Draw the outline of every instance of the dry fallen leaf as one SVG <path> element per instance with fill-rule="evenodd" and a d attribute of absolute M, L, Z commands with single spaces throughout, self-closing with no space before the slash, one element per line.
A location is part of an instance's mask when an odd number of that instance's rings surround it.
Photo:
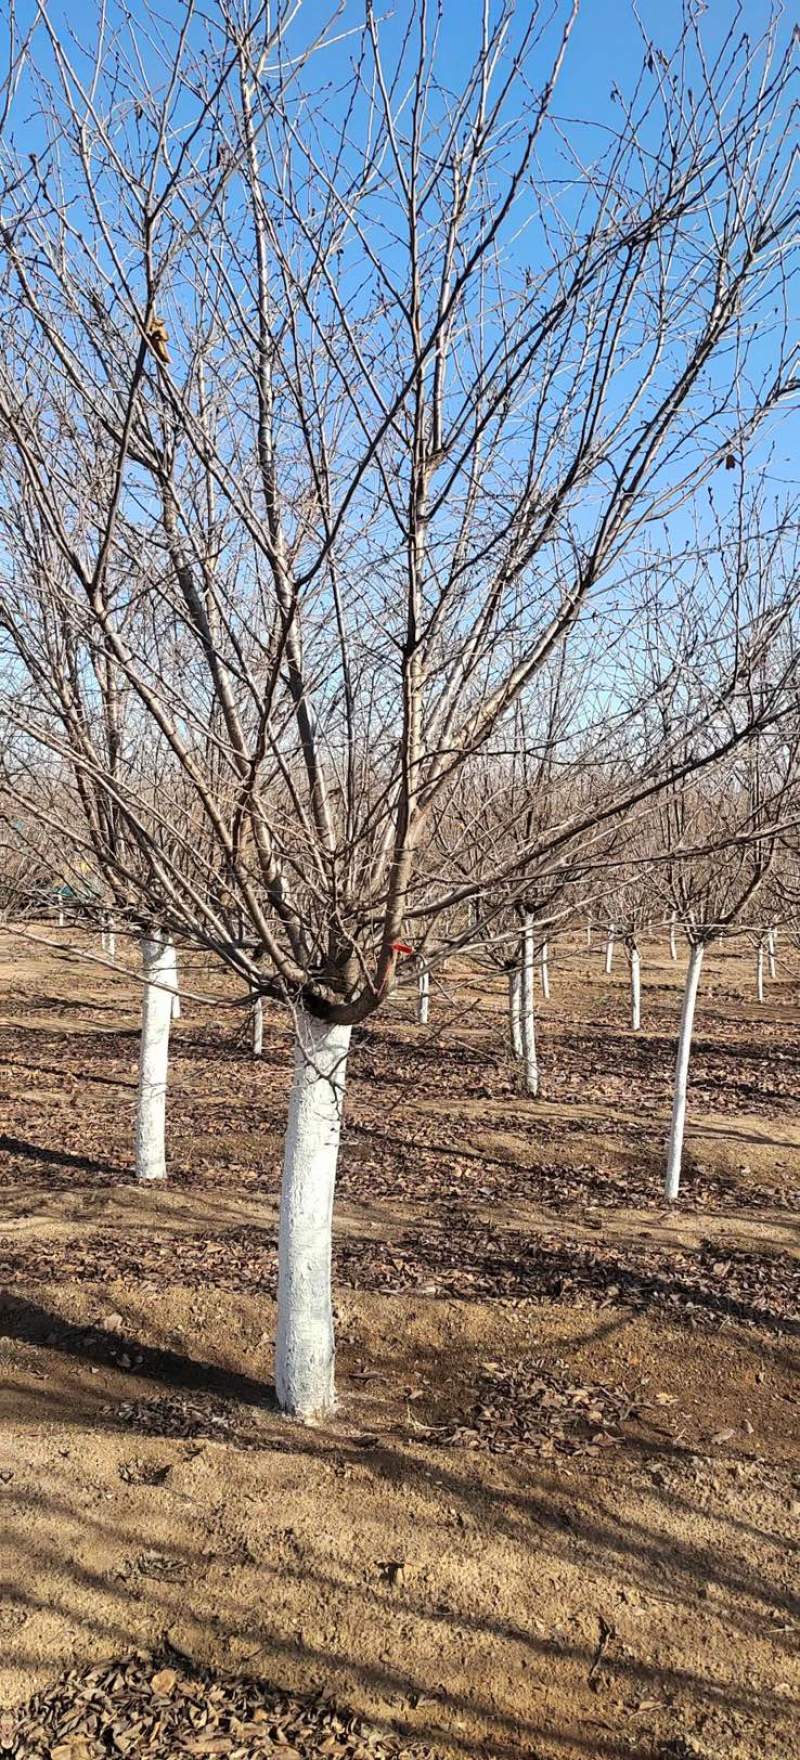
<path fill-rule="evenodd" d="M 177 1679 L 177 1672 L 173 1669 L 168 1667 L 161 1670 L 151 1678 L 151 1689 L 155 1694 L 169 1695 L 175 1686 Z"/>

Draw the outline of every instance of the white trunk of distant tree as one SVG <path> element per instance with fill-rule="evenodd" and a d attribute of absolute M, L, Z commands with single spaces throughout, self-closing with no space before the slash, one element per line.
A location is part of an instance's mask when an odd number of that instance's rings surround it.
<path fill-rule="evenodd" d="M 641 1026 L 641 965 L 638 947 L 634 944 L 630 949 L 631 1011 L 631 1026 L 634 1031 L 638 1031 Z"/>
<path fill-rule="evenodd" d="M 420 1025 L 427 1025 L 429 1016 L 430 973 L 426 967 L 422 967 L 419 972 L 418 985 L 417 1020 Z"/>
<path fill-rule="evenodd" d="M 334 1189 L 351 1027 L 325 1023 L 297 1009 L 294 1070 L 284 1159 L 279 1233 L 278 1326 L 276 1346 L 276 1392 L 282 1410 L 308 1419 L 331 1411 L 335 1403 L 334 1366 L 335 1353 L 331 1287 L 331 1247 Z"/>
<path fill-rule="evenodd" d="M 673 910 L 670 920 L 669 935 L 669 941 L 670 957 L 673 962 L 677 962 L 676 927 L 676 914 Z"/>
<path fill-rule="evenodd" d="M 763 938 L 760 938 L 757 944 L 756 957 L 756 981 L 757 999 L 759 1003 L 763 1003 L 764 999 L 764 945 Z"/>
<path fill-rule="evenodd" d="M 668 1144 L 665 1186 L 665 1196 L 668 1202 L 674 1201 L 679 1191 L 687 1101 L 689 1061 L 697 996 L 704 955 L 704 944 L 691 944 L 684 993 L 675 1070 L 673 1108 Z"/>
<path fill-rule="evenodd" d="M 108 932 L 104 924 L 101 928 L 101 951 L 106 954 L 108 950 Z"/>
<path fill-rule="evenodd" d="M 144 935 L 141 943 L 144 981 L 142 997 L 142 1020 L 139 1085 L 136 1127 L 136 1179 L 143 1181 L 157 1181 L 166 1178 L 165 1131 L 169 1038 L 173 999 L 171 987 L 172 975 L 172 950 L 169 942 L 155 935 Z"/>
<path fill-rule="evenodd" d="M 522 941 L 521 992 L 521 1027 L 526 1091 L 536 1098 L 539 1092 L 539 1077 L 535 1027 L 534 988 L 534 972 L 535 940 L 533 919 L 528 919 L 525 924 Z"/>
<path fill-rule="evenodd" d="M 776 964 L 775 955 L 776 933 L 773 927 L 767 931 L 767 947 L 769 976 L 771 980 L 775 980 L 776 976 Z"/>
<path fill-rule="evenodd" d="M 546 939 L 542 944 L 541 953 L 541 979 L 542 991 L 544 999 L 549 999 L 550 995 L 549 968 L 549 945 Z"/>
<path fill-rule="evenodd" d="M 263 1049 L 263 1002 L 260 993 L 256 992 L 253 997 L 252 1010 L 252 1054 L 255 1060 L 261 1058 Z"/>
<path fill-rule="evenodd" d="M 519 965 L 515 964 L 508 972 L 509 1000 L 509 1024 L 511 1048 L 514 1056 L 520 1060 L 523 1055 L 523 1044 L 521 1018 L 521 974 Z"/>
<path fill-rule="evenodd" d="M 592 925 L 590 920 L 586 926 L 586 944 L 588 949 L 591 949 L 592 945 Z"/>
<path fill-rule="evenodd" d="M 64 908 L 63 903 L 60 899 L 58 907 L 58 924 L 59 928 L 64 928 Z"/>
<path fill-rule="evenodd" d="M 116 954 L 116 937 L 115 928 L 112 920 L 109 920 L 106 930 L 106 951 L 110 958 L 115 958 Z"/>
<path fill-rule="evenodd" d="M 613 926 L 609 926 L 606 943 L 605 962 L 605 974 L 610 975 L 612 969 L 614 953 L 615 937 Z"/>

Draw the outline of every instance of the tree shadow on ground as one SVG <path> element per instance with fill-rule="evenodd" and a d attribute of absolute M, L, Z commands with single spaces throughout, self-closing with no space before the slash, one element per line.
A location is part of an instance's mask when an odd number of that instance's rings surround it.
<path fill-rule="evenodd" d="M 584 1635 L 572 1635 L 563 1624 L 546 1633 L 522 1616 L 513 1621 L 433 1599 L 413 1578 L 398 1591 L 358 1571 L 346 1576 L 320 1545 L 306 1544 L 300 1556 L 256 1555 L 243 1604 L 241 1580 L 227 1586 L 229 1538 L 206 1535 L 197 1579 L 199 1541 L 190 1511 L 171 1550 L 172 1580 L 136 1577 L 132 1580 L 93 1563 L 93 1549 L 107 1543 L 134 1559 L 153 1542 L 145 1517 L 130 1508 L 112 1514 L 71 1499 L 71 1469 L 63 1469 L 64 1491 L 36 1489 L 36 1512 L 43 1538 L 26 1539 L 25 1568 L 12 1588 L 10 1604 L 22 1616 L 5 1661 L 20 1669 L 38 1664 L 39 1656 L 27 1647 L 26 1622 L 40 1613 L 63 1626 L 71 1650 L 91 1658 L 112 1648 L 120 1655 L 141 1641 L 143 1616 L 154 1649 L 166 1631 L 174 1634 L 172 1657 L 247 1655 L 247 1672 L 278 1681 L 284 1669 L 324 1682 L 337 1698 L 388 1701 L 384 1726 L 410 1743 L 432 1742 L 439 1751 L 504 1760 L 562 1753 L 600 1760 L 643 1760 L 682 1753 L 653 1725 L 640 1737 L 618 1713 L 619 1695 L 657 1695 L 660 1703 L 687 1697 L 706 1712 L 747 1719 L 786 1716 L 786 1704 L 772 1689 L 693 1668 L 652 1661 L 618 1643 L 612 1622 L 607 1654 Z M 320 1497 L 336 1497 L 328 1474 L 332 1463 L 358 1460 L 374 1484 L 425 1498 L 432 1541 L 442 1548 L 441 1511 L 461 1512 L 477 1536 L 491 1530 L 536 1556 L 538 1571 L 567 1559 L 586 1568 L 589 1603 L 596 1604 L 598 1560 L 609 1559 L 626 1581 L 672 1608 L 694 1606 L 699 1584 L 712 1580 L 722 1598 L 715 1615 L 732 1630 L 762 1639 L 771 1610 L 792 1612 L 792 1598 L 746 1564 L 708 1542 L 677 1542 L 642 1516 L 621 1522 L 592 1474 L 559 1483 L 558 1473 L 528 1462 L 515 1481 L 477 1483 L 458 1453 L 429 1452 L 392 1440 L 366 1450 L 339 1428 L 308 1431 L 273 1417 L 282 1452 L 321 1463 Z M 489 1692 L 484 1680 L 462 1673 L 460 1686 L 440 1683 L 438 1671 L 403 1665 L 400 1625 L 411 1625 L 437 1655 L 436 1632 L 504 1645 L 506 1685 Z M 127 1335 L 123 1343 L 143 1356 L 139 1373 L 168 1387 L 217 1394 L 245 1404 L 265 1403 L 265 1387 L 250 1378 L 172 1351 L 154 1351 Z M 34 1303 L 17 1301 L 3 1312 L 4 1334 L 79 1359 L 107 1363 L 108 1340 L 91 1329 L 65 1328 L 59 1317 Z M 287 1583 L 310 1602 L 347 1610 L 349 1631 L 360 1630 L 373 1655 L 362 1658 L 319 1632 L 297 1638 L 274 1610 Z M 549 1690 L 555 1674 L 569 1686 L 573 1713 L 559 1728 Z M 84 1390 L 76 1385 L 54 1404 L 53 1422 L 79 1413 Z M 113 1407 L 97 1419 L 112 1433 L 121 1427 Z M 385 1631 L 387 1651 L 376 1659 L 373 1637 Z M 522 1712 L 512 1709 L 516 1678 L 520 1684 Z M 253 1538 L 261 1532 L 254 1512 Z"/>
<path fill-rule="evenodd" d="M 66 1150 L 43 1146 L 5 1134 L 0 1134 L 0 1153 L 15 1156 L 49 1168 L 55 1167 L 100 1174 L 112 1177 L 125 1177 L 124 1170 L 109 1163 L 81 1154 L 77 1154 Z"/>
<path fill-rule="evenodd" d="M 62 1082 L 74 1073 L 71 1061 L 67 1059 L 61 1064 L 45 1064 L 38 1062 L 34 1063 L 18 1058 L 0 1056 L 0 1065 L 19 1071 L 22 1075 L 43 1074 L 54 1076 Z M 126 1089 L 135 1092 L 138 1084 L 136 1079 L 100 1074 L 90 1069 L 81 1068 L 80 1083 L 96 1084 Z M 86 1039 L 91 1036 L 87 1035 L 81 1038 L 81 1050 L 88 1056 L 89 1049 L 86 1045 Z M 98 1055 L 107 1056 L 107 1044 L 100 1048 Z M 138 1037 L 138 1029 L 136 1034 L 132 1033 L 126 1036 Z"/>
<path fill-rule="evenodd" d="M 166 1387 L 216 1396 L 241 1405 L 277 1411 L 274 1389 L 263 1382 L 219 1364 L 190 1357 L 181 1352 L 148 1345 L 119 1330 L 110 1331 L 100 1326 L 70 1323 L 57 1313 L 23 1297 L 0 1291 L 0 1338 L 14 1339 L 98 1366 L 117 1368 L 121 1357 L 136 1363 L 136 1376 Z"/>

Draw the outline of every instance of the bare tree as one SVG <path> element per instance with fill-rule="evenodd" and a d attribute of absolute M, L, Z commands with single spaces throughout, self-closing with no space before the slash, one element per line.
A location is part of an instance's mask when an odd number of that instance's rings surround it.
<path fill-rule="evenodd" d="M 667 869 L 676 909 L 689 943 L 689 957 L 677 1049 L 672 1116 L 667 1151 L 665 1196 L 671 1203 L 679 1194 L 688 1089 L 688 1074 L 696 1003 L 706 947 L 740 929 L 770 871 L 787 811 L 791 806 L 797 783 L 800 736 L 797 728 L 767 737 L 761 736 L 733 759 L 711 792 L 695 779 L 686 779 L 664 799 L 661 808 L 664 842 L 669 854 Z"/>
<path fill-rule="evenodd" d="M 659 895 L 658 870 L 653 866 L 657 853 L 657 834 L 654 830 L 652 805 L 644 808 L 632 814 L 618 841 L 604 898 L 613 926 L 613 935 L 621 941 L 627 954 L 630 988 L 630 1024 L 634 1033 L 641 1029 L 641 939 L 663 925 L 663 905 Z"/>
<path fill-rule="evenodd" d="M 561 645 L 600 630 L 599 657 L 615 650 L 629 558 L 652 522 L 670 523 L 699 484 L 737 461 L 798 380 L 786 290 L 798 233 L 787 130 L 791 53 L 776 17 L 755 41 L 732 29 L 712 56 L 691 10 L 656 55 L 648 41 L 615 129 L 566 127 L 551 106 L 576 7 L 484 9 L 463 27 L 467 67 L 455 92 L 442 61 L 438 14 L 413 0 L 404 33 L 387 33 L 371 6 L 315 30 L 302 6 L 275 17 L 252 0 L 149 21 L 147 77 L 138 48 L 144 18 L 112 2 L 85 48 L 58 34 L 46 9 L 19 90 L 44 114 L 46 138 L 33 159 L 14 149 L 12 102 L 2 168 L 3 316 L 10 343 L 0 382 L 5 488 L 3 625 L 35 681 L 30 707 L 38 737 L 95 780 L 119 831 L 106 871 L 124 906 L 146 889 L 157 926 L 183 932 L 227 961 L 248 988 L 290 1006 L 297 1039 L 281 1208 L 276 1384 L 283 1407 L 306 1416 L 334 1401 L 330 1255 L 333 1192 L 350 1029 L 382 1004 L 396 980 L 399 956 L 477 891 L 473 881 L 432 889 L 422 856 L 435 814 Z M 75 742 L 72 660 L 56 689 L 38 646 L 55 602 L 57 637 L 101 683 L 104 741 Z M 32 542 L 42 555 L 37 580 L 26 575 Z M 125 700 L 125 745 L 114 718 Z"/>

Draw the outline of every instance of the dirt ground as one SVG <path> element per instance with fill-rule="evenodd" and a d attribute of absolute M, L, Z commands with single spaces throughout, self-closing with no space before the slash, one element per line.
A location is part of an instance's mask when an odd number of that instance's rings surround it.
<path fill-rule="evenodd" d="M 339 1417 L 325 1428 L 302 1429 L 277 1415 L 270 1394 L 281 1139 L 291 1058 L 288 1023 L 266 1009 L 264 1062 L 253 1064 L 224 978 L 187 964 L 186 987 L 219 1003 L 187 999 L 174 1033 L 169 1114 L 170 1181 L 164 1191 L 137 1190 L 130 1177 L 137 1029 L 137 987 L 124 977 L 5 938 L 0 951 L 0 1472 L 7 1551 L 0 1632 L 0 1748 L 65 1670 L 78 1682 L 103 1658 L 168 1657 L 177 1673 L 205 1668 L 300 1694 L 323 1692 L 368 1719 L 365 1754 L 392 1737 L 402 1753 L 552 1760 L 787 1760 L 800 1752 L 796 1715 L 800 1432 L 795 1356 L 799 1326 L 797 1190 L 800 1167 L 800 960 L 784 947 L 763 1008 L 755 1002 L 751 948 L 710 954 L 697 1015 L 684 1195 L 671 1214 L 661 1207 L 660 1181 L 683 966 L 654 944 L 643 949 L 643 1032 L 629 1031 L 624 961 L 605 979 L 599 948 L 555 947 L 550 1002 L 539 1004 L 543 1100 L 522 1098 L 505 1044 L 502 979 L 461 973 L 433 984 L 429 1028 L 415 1026 L 410 992 L 353 1040 L 336 1220 Z M 230 1734 L 157 1752 L 355 1753 L 300 1735 L 271 1747 L 252 1716 Z M 72 1760 L 146 1748 L 79 1737 L 33 1750 Z"/>

